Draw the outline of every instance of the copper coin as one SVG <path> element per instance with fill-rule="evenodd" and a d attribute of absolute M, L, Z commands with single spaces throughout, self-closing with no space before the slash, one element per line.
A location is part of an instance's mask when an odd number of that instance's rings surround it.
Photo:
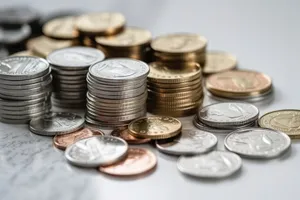
<path fill-rule="evenodd" d="M 147 143 L 151 141 L 151 139 L 147 138 L 137 138 L 131 135 L 129 132 L 127 127 L 120 127 L 116 129 L 111 132 L 111 135 L 122 138 L 123 139 L 129 144 L 142 144 Z"/>
<path fill-rule="evenodd" d="M 129 148 L 127 157 L 123 160 L 113 165 L 101 167 L 99 167 L 99 171 L 103 172 L 107 174 L 119 176 L 129 176 L 141 174 L 146 172 L 150 170 L 156 166 L 157 160 L 155 155 L 150 151 L 146 149 L 140 148 Z"/>
<path fill-rule="evenodd" d="M 93 136 L 98 135 L 103 135 L 105 134 L 101 131 L 96 129 L 86 128 L 82 128 L 84 129 L 81 129 L 72 133 L 63 135 L 57 135 L 53 138 L 53 142 L 54 146 L 62 150 L 64 150 L 70 145 L 74 143 L 79 140 Z"/>

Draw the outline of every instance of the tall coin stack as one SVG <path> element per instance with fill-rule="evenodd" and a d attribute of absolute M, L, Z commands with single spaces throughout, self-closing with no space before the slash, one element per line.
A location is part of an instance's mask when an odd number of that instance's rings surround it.
<path fill-rule="evenodd" d="M 137 118 L 144 116 L 146 113 L 147 87 L 146 80 L 147 82 L 147 76 L 149 72 L 149 66 L 144 62 L 132 59 L 120 58 L 109 59 L 95 64 L 91 66 L 87 77 L 88 85 L 86 121 L 91 124 L 111 127 L 122 126 Z"/>
<path fill-rule="evenodd" d="M 0 90 L 0 122 L 19 124 L 17 123 L 27 123 L 33 118 L 40 117 L 51 110 L 51 103 L 50 99 L 52 88 L 52 78 L 48 62 L 43 59 L 35 57 L 29 57 L 16 56 L 12 57 L 8 57 L 0 60 L 0 83 L 1 81 Z"/>
<path fill-rule="evenodd" d="M 201 36 L 196 34 L 186 33 L 177 33 L 156 37 L 151 43 L 151 48 L 153 52 L 153 59 L 157 62 L 161 62 L 170 67 L 181 66 L 189 65 L 189 63 L 199 63 L 201 67 L 205 64 L 206 55 L 207 39 Z"/>
<path fill-rule="evenodd" d="M 176 67 L 172 68 L 166 66 L 163 64 L 154 62 L 149 64 L 150 68 L 150 72 L 148 76 L 148 91 L 147 110 L 151 113 L 159 115 L 163 115 L 175 117 L 181 117 L 195 114 L 200 106 L 202 105 L 203 101 L 202 76 L 201 69 L 198 63 L 191 63 L 183 68 Z"/>
<path fill-rule="evenodd" d="M 53 106 L 54 105 L 58 107 L 71 108 L 84 108 L 86 103 L 86 95 L 87 89 L 86 76 L 88 72 L 89 67 L 93 64 L 100 61 L 104 60 L 105 56 L 101 51 L 93 48 L 87 47 L 81 47 L 71 47 L 57 50 L 52 52 L 47 58 L 51 66 L 54 81 L 53 82 L 54 89 L 52 97 Z"/>

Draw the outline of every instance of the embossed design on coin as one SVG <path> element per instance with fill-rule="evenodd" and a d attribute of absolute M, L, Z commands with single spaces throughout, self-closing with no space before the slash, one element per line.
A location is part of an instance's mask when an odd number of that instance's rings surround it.
<path fill-rule="evenodd" d="M 217 142 L 218 141 L 216 136 L 211 133 L 203 131 L 190 129 L 182 129 L 181 134 L 177 136 L 177 137 L 173 139 L 159 140 L 156 141 L 156 147 L 161 151 L 165 153 L 177 155 L 190 155 L 204 153 L 208 151 L 209 151 L 216 146 Z"/>
<path fill-rule="evenodd" d="M 269 129 L 257 128 L 245 128 L 234 131 L 228 135 L 225 139 L 224 143 L 226 148 L 231 151 L 247 157 L 260 158 L 273 158 L 278 156 L 285 152 L 291 145 L 291 141 L 289 137 L 284 133 L 277 131 Z"/>
<path fill-rule="evenodd" d="M 126 156 L 127 151 L 128 147 L 127 143 L 122 139 L 116 137 L 110 136 L 93 136 L 88 138 L 80 140 L 68 147 L 65 152 L 65 156 L 68 161 L 72 164 L 83 167 L 96 167 L 104 165 L 109 165 L 119 161 Z"/>
<path fill-rule="evenodd" d="M 185 174 L 198 177 L 207 178 L 224 178 L 229 176 L 237 172 L 241 168 L 242 164 L 242 160 L 239 156 L 235 154 L 230 152 L 220 151 L 215 151 L 205 154 L 188 157 L 182 156 L 178 159 L 177 166 L 180 171 Z"/>
<path fill-rule="evenodd" d="M 109 166 L 101 167 L 98 169 L 102 172 L 113 175 L 125 176 L 136 175 L 144 173 L 150 170 L 156 166 L 157 160 L 155 155 L 150 151 L 146 149 L 140 148 L 129 148 L 127 157 L 123 160 L 115 164 Z"/>
<path fill-rule="evenodd" d="M 234 56 L 225 52 L 217 51 L 211 51 L 206 53 L 206 60 L 205 65 L 203 71 L 206 74 L 210 74 L 225 71 L 236 68 L 237 64 L 237 58 Z"/>
<path fill-rule="evenodd" d="M 151 139 L 147 138 L 137 138 L 130 134 L 128 128 L 126 127 L 119 127 L 112 131 L 111 135 L 122 138 L 123 139 L 129 144 L 142 144 L 147 143 L 151 141 Z"/>

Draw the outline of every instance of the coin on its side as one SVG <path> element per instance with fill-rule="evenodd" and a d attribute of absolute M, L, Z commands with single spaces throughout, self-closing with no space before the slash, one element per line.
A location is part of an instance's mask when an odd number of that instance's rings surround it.
<path fill-rule="evenodd" d="M 300 138 L 300 110 L 290 109 L 287 109 L 283 110 L 278 110 L 270 112 L 265 114 L 261 117 L 260 118 L 258 122 L 260 127 L 264 128 L 268 128 L 284 132 L 285 133 L 292 138 Z"/>
<path fill-rule="evenodd" d="M 129 176 L 142 174 L 152 169 L 156 166 L 157 160 L 156 156 L 150 151 L 146 149 L 142 148 L 129 148 L 127 157 L 123 160 L 115 164 L 108 166 L 100 166 L 98 170 L 107 174 L 121 176 Z"/>
<path fill-rule="evenodd" d="M 259 128 L 243 128 L 232 132 L 225 138 L 224 143 L 225 147 L 230 151 L 234 152 L 246 157 L 253 158 L 265 158 L 265 159 L 277 157 L 284 153 L 291 145 L 291 140 L 286 134 L 282 132 L 269 129 Z"/>
<path fill-rule="evenodd" d="M 130 134 L 128 128 L 126 127 L 120 127 L 118 128 L 117 128 L 111 132 L 111 135 L 122 138 L 123 139 L 129 144 L 141 144 L 148 143 L 152 140 L 148 138 L 137 138 Z"/>
<path fill-rule="evenodd" d="M 224 151 L 213 151 L 206 154 L 191 156 L 190 157 L 182 156 L 178 159 L 177 164 L 179 171 L 185 174 L 192 176 L 204 178 L 224 178 L 232 175 L 238 171 L 242 166 L 242 159 L 237 155 L 233 153 Z"/>
<path fill-rule="evenodd" d="M 203 73 L 206 74 L 211 74 L 225 71 L 235 69 L 237 66 L 237 58 L 234 56 L 228 53 L 220 51 L 210 51 L 206 53 L 206 60 L 205 65 L 203 69 Z"/>

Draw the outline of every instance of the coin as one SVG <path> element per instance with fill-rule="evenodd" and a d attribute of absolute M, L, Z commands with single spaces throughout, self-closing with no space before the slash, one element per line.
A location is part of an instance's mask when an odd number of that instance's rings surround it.
<path fill-rule="evenodd" d="M 265 158 L 265 159 L 277 157 L 284 153 L 291 145 L 291 140 L 286 134 L 282 132 L 269 129 L 257 128 L 243 128 L 245 129 L 240 129 L 230 133 L 225 139 L 224 142 L 225 147 L 230 151 L 234 152 L 246 157 L 253 158 Z"/>
<path fill-rule="evenodd" d="M 11 29 L 7 29 L 0 27 L 0 42 L 1 44 L 10 45 L 19 45 L 19 46 L 29 37 L 31 33 L 31 29 L 29 25 L 25 24 L 19 28 Z"/>
<path fill-rule="evenodd" d="M 211 74 L 225 71 L 235 69 L 237 66 L 237 58 L 234 56 L 228 53 L 220 51 L 210 51 L 206 53 L 206 61 L 205 65 L 203 69 L 203 73 L 206 74 Z"/>
<path fill-rule="evenodd" d="M 180 133 L 182 126 L 180 121 L 175 118 L 171 117 L 156 116 L 152 117 L 146 117 L 134 120 L 134 121 L 130 123 L 128 127 L 129 131 L 130 134 L 136 137 L 142 138 L 159 139 L 164 139 L 176 136 Z"/>
<path fill-rule="evenodd" d="M 191 156 L 190 157 L 182 156 L 178 159 L 177 164 L 179 171 L 185 174 L 192 176 L 204 178 L 224 178 L 232 175 L 238 171 L 242 166 L 242 160 L 239 156 L 235 154 L 230 152 L 220 151 L 213 151 L 206 154 Z"/>
<path fill-rule="evenodd" d="M 109 166 L 101 166 L 99 167 L 99 171 L 100 171 L 107 174 L 121 176 L 131 176 L 141 174 L 147 172 L 155 167 L 157 162 L 156 156 L 150 151 L 146 149 L 142 148 L 129 148 L 128 150 L 128 154 L 125 159 L 119 162 Z"/>
<path fill-rule="evenodd" d="M 27 6 L 15 6 L 13 7 L 1 8 L 0 13 L 0 24 L 3 25 L 18 25 L 29 24 L 33 22 L 34 21 L 38 20 L 39 16 L 39 14 L 33 9 Z"/>
<path fill-rule="evenodd" d="M 286 110 L 278 110 L 267 113 L 260 117 L 259 121 L 258 122 L 260 127 L 264 128 L 268 128 L 284 132 L 285 133 L 292 138 L 299 138 L 300 136 L 300 130 L 299 126 L 300 120 L 300 110 L 288 109 L 284 109 Z"/>
<path fill-rule="evenodd" d="M 121 127 L 114 129 L 111 133 L 111 135 L 122 138 L 123 139 L 129 144 L 141 144 L 148 143 L 152 140 L 148 138 L 137 138 L 133 136 L 129 133 L 128 127 Z"/>
<path fill-rule="evenodd" d="M 29 127 L 30 131 L 36 134 L 48 136 L 61 135 L 73 132 L 78 130 L 83 127 L 84 123 L 84 119 L 78 115 L 71 113 L 51 113 L 51 114 L 43 116 L 43 117 L 31 120 L 30 123 Z"/>
<path fill-rule="evenodd" d="M 0 45 L 0 59 L 7 57 L 9 54 L 8 50 L 2 45 Z"/>
<path fill-rule="evenodd" d="M 122 139 L 116 137 L 110 136 L 91 136 L 93 137 L 86 138 L 78 141 L 71 145 L 66 148 L 65 155 L 66 159 L 72 164 L 82 167 L 96 167 L 113 164 L 119 161 L 125 157 L 127 153 L 128 149 L 128 144 Z"/>
<path fill-rule="evenodd" d="M 37 56 L 35 54 L 28 50 L 24 50 L 26 51 L 21 51 L 13 54 L 9 56 Z"/>
<path fill-rule="evenodd" d="M 93 136 L 100 135 L 105 135 L 102 131 L 94 129 L 88 128 L 84 128 L 79 130 L 78 130 L 69 134 L 61 135 L 57 135 L 53 138 L 53 142 L 54 146 L 62 150 L 64 150 L 69 146 L 73 144 L 79 140 Z"/>

